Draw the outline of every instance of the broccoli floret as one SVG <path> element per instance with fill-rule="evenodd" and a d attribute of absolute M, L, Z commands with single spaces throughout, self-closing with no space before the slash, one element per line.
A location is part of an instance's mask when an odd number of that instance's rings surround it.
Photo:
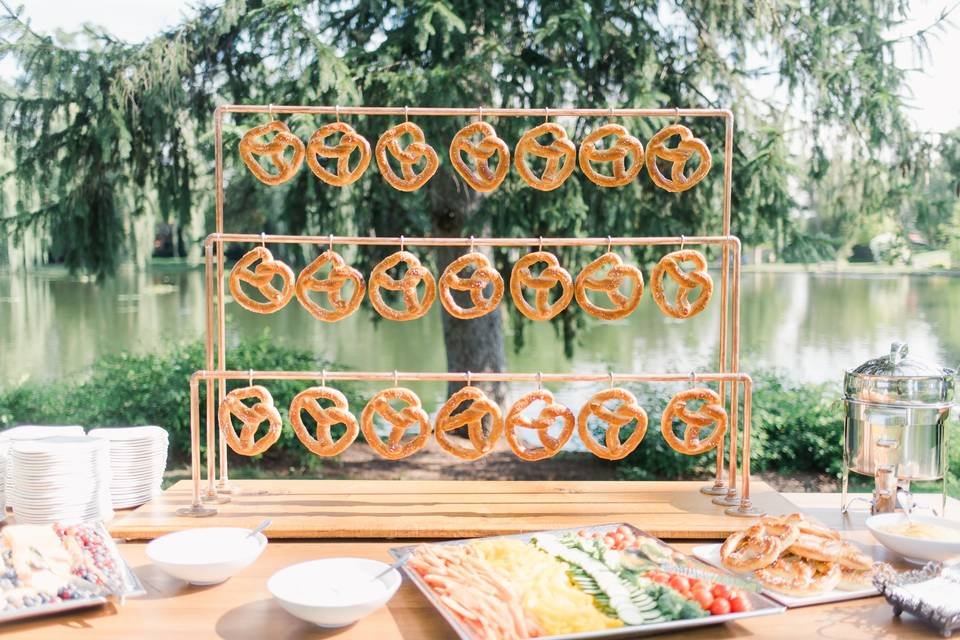
<path fill-rule="evenodd" d="M 701 618 L 710 614 L 700 606 L 699 603 L 693 600 L 687 600 L 682 607 L 678 617 L 681 619 L 692 619 Z"/>
<path fill-rule="evenodd" d="M 663 588 L 657 602 L 657 608 L 664 616 L 671 620 L 679 618 L 684 606 L 687 601 L 684 597 L 674 590 L 667 588 Z"/>

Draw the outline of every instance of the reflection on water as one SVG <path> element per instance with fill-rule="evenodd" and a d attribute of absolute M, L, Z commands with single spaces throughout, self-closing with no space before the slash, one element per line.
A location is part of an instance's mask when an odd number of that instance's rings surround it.
<path fill-rule="evenodd" d="M 902 276 L 869 277 L 763 273 L 743 275 L 741 368 L 748 371 L 774 367 L 801 381 L 841 380 L 843 370 L 888 350 L 891 340 L 906 340 L 915 356 L 952 367 L 960 360 L 960 323 L 951 323 L 950 310 L 960 308 L 960 279 L 943 276 Z M 126 273 L 104 283 L 62 275 L 37 274 L 0 275 L 0 386 L 11 385 L 27 377 L 44 379 L 81 374 L 98 355 L 125 349 L 142 352 L 159 349 L 173 341 L 202 337 L 204 328 L 204 295 L 202 271 L 156 272 Z M 544 322 L 531 327 L 523 351 L 507 354 L 512 371 L 699 370 L 716 368 L 718 298 L 703 314 L 684 322 L 665 318 L 646 293 L 637 311 L 628 319 L 613 323 L 595 323 L 582 333 L 573 360 L 567 360 L 553 328 Z M 371 322 L 364 310 L 334 325 L 316 321 L 294 301 L 278 313 L 268 316 L 252 314 L 232 304 L 227 306 L 232 338 L 257 334 L 268 326 L 277 341 L 310 348 L 320 355 L 353 368 L 368 370 L 445 370 L 438 303 L 422 321 L 405 323 Z M 441 384 L 423 388 L 428 408 L 444 392 Z"/>

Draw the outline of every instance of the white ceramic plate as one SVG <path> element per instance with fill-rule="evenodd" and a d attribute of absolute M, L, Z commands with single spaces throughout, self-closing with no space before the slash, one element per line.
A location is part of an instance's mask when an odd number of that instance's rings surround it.
<path fill-rule="evenodd" d="M 791 596 L 764 588 L 761 593 L 789 608 L 794 608 L 871 597 L 880 593 L 876 588 L 870 588 L 853 591 L 844 591 L 836 589 L 818 596 L 802 597 Z M 692 552 L 695 557 L 715 567 L 727 570 L 722 563 L 720 553 L 721 543 L 701 545 L 694 548 Z M 749 577 L 750 573 L 746 572 L 745 576 Z"/>

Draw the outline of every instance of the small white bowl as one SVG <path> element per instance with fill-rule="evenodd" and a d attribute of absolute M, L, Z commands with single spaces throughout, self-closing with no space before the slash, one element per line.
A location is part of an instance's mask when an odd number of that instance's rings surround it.
<path fill-rule="evenodd" d="M 907 516 L 901 513 L 890 513 L 871 516 L 864 522 L 874 536 L 883 546 L 900 555 L 910 562 L 921 564 L 931 561 L 947 562 L 960 559 L 960 542 L 939 541 L 905 536 L 892 533 L 884 529 L 906 522 Z M 912 515 L 911 518 L 914 522 L 934 525 L 953 530 L 960 534 L 960 522 L 938 517 L 923 515 Z"/>
<path fill-rule="evenodd" d="M 401 576 L 395 569 L 376 580 L 371 579 L 388 568 L 387 564 L 371 559 L 346 557 L 322 559 L 295 564 L 278 571 L 268 580 L 267 588 L 282 607 L 294 616 L 322 627 L 342 627 L 353 623 L 381 607 L 395 594 L 401 583 Z"/>
<path fill-rule="evenodd" d="M 184 530 L 163 536 L 150 542 L 145 549 L 147 557 L 161 569 L 172 576 L 197 585 L 211 585 L 225 581 L 254 562 L 267 545 L 267 538 L 261 533 L 249 537 L 250 529 L 234 527 L 210 527 Z"/>

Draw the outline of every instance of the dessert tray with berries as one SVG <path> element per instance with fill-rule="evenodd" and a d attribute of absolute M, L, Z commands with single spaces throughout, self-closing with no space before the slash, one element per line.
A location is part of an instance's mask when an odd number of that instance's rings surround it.
<path fill-rule="evenodd" d="M 112 539 L 101 524 L 8 525 L 0 531 L 0 623 L 97 605 L 145 593 L 143 587 L 124 561 Z"/>

